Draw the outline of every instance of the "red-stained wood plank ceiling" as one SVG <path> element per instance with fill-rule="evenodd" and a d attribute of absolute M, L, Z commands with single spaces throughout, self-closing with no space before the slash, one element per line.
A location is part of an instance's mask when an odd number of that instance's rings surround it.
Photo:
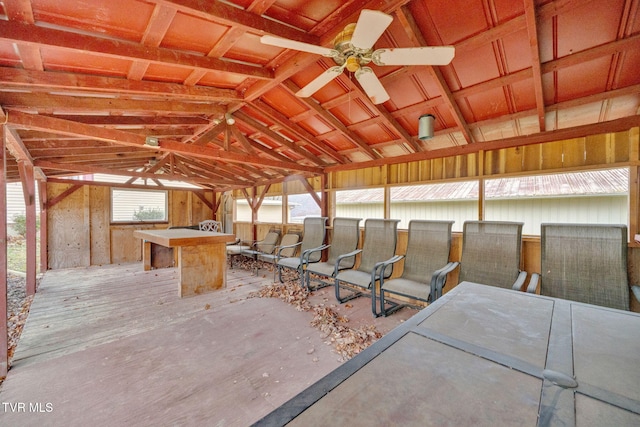
<path fill-rule="evenodd" d="M 18 161 L 32 163 L 40 173 L 52 177 L 106 172 L 146 178 L 164 177 L 221 191 L 280 181 L 293 174 L 310 177 L 327 171 L 426 158 L 487 147 L 502 139 L 515 146 L 563 129 L 581 136 L 591 130 L 640 126 L 640 0 L 240 0 L 203 2 L 196 0 L 0 0 L 0 117 L 9 129 L 7 179 L 19 180 Z M 334 64 L 333 59 L 261 44 L 260 37 L 267 34 L 328 47 L 348 23 L 356 22 L 362 9 L 376 9 L 392 15 L 393 21 L 374 48 L 454 45 L 455 59 L 447 66 L 371 66 L 391 97 L 382 104 L 373 104 L 350 73 L 346 71 L 309 98 L 296 98 L 295 92 Z M 418 139 L 418 118 L 425 113 L 435 115 L 435 138 L 424 141 Z M 159 138 L 159 147 L 145 145 L 147 135 Z"/>

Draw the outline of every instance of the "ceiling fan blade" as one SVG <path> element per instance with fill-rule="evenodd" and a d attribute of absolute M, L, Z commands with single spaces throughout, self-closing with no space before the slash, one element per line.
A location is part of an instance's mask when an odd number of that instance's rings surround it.
<path fill-rule="evenodd" d="M 363 89 L 374 104 L 380 104 L 387 101 L 390 97 L 378 78 L 370 67 L 362 67 L 356 71 L 355 76 Z"/>
<path fill-rule="evenodd" d="M 399 48 L 379 49 L 373 52 L 372 57 L 374 64 L 382 66 L 387 65 L 446 65 L 450 63 L 455 55 L 455 48 L 452 46 L 444 46 L 440 47 L 427 47 Z"/>
<path fill-rule="evenodd" d="M 351 44 L 358 49 L 365 50 L 371 49 L 375 43 L 380 37 L 391 23 L 393 19 L 393 17 L 382 12 L 374 10 L 363 9 L 358 20 L 353 34 L 351 40 Z"/>
<path fill-rule="evenodd" d="M 336 50 L 324 47 L 282 38 L 269 35 L 265 35 L 260 38 L 261 43 L 269 45 L 288 49 L 292 49 L 305 52 L 317 54 L 329 57 L 334 57 L 340 54 Z"/>
<path fill-rule="evenodd" d="M 321 88 L 337 77 L 343 72 L 344 66 L 335 66 L 328 69 L 302 88 L 297 92 L 296 91 L 296 96 L 301 97 L 308 97 L 312 95 Z"/>

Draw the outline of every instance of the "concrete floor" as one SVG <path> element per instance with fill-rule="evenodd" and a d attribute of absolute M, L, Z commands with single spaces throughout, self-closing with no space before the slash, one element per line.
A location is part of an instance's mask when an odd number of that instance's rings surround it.
<path fill-rule="evenodd" d="M 344 359 L 326 341 L 326 335 L 310 325 L 312 312 L 298 310 L 277 298 L 249 298 L 250 294 L 266 284 L 273 283 L 273 275 L 263 269 L 258 277 L 240 268 L 229 270 L 226 289 L 213 293 L 179 299 L 176 269 L 165 269 L 143 272 L 141 263 L 51 271 L 45 274 L 33 304 L 7 378 L 0 389 L 0 425 L 40 426 L 45 425 L 194 425 L 241 426 L 253 423 L 340 365 Z M 372 319 L 369 297 L 358 298 L 342 305 L 335 304 L 331 287 L 314 292 L 310 300 L 315 305 L 327 305 L 349 319 L 348 326 L 373 325 L 384 334 L 415 313 L 414 309 L 404 309 L 388 318 Z"/>

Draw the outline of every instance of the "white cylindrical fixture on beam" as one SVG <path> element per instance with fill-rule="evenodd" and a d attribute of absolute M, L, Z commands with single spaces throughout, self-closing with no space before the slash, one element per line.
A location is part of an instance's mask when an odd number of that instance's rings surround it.
<path fill-rule="evenodd" d="M 430 139 L 434 136 L 434 124 L 435 116 L 431 114 L 426 114 L 419 117 L 419 129 L 418 131 L 419 139 L 423 140 Z"/>

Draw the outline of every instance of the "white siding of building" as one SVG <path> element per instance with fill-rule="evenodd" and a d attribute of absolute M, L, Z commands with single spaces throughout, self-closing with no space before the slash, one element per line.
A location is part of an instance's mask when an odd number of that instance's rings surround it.
<path fill-rule="evenodd" d="M 620 195 L 609 195 L 544 198 L 537 198 L 490 200 L 485 200 L 485 220 L 513 221 L 524 222 L 523 234 L 540 235 L 540 224 L 546 222 L 579 223 L 628 224 L 628 198 L 626 194 Z"/>
<path fill-rule="evenodd" d="M 359 203 L 355 204 L 336 204 L 336 217 L 361 218 L 363 219 L 362 225 L 364 223 L 364 219 L 371 218 L 384 218 L 384 208 L 382 203 Z"/>

